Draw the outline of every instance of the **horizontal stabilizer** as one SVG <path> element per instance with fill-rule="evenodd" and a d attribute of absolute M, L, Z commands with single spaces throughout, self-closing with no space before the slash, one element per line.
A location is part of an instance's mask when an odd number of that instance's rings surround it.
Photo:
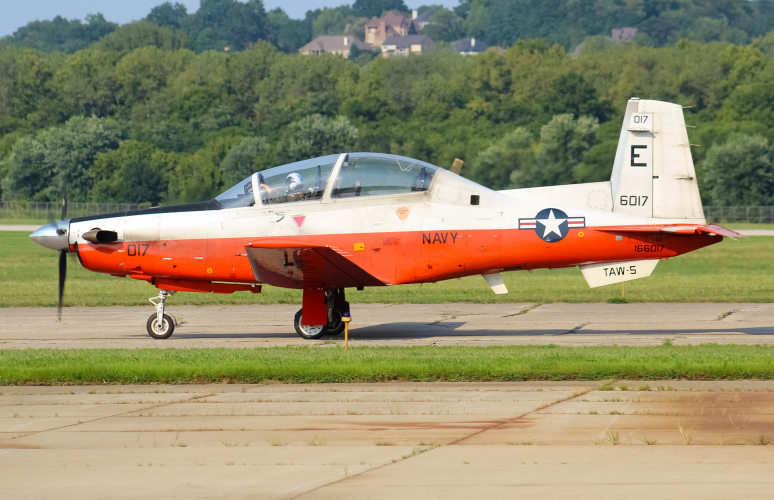
<path fill-rule="evenodd" d="M 685 234 L 689 235 L 702 234 L 713 234 L 725 237 L 736 238 L 742 238 L 741 234 L 737 232 L 723 228 L 717 225 L 712 224 L 708 225 L 642 225 L 620 226 L 610 226 L 596 227 L 595 229 L 599 231 L 615 233 L 655 233 L 662 232 L 674 234 Z"/>
<path fill-rule="evenodd" d="M 584 277 L 591 288 L 637 279 L 647 277 L 651 275 L 659 260 L 653 259 L 611 263 L 585 265 L 580 267 Z"/>
<path fill-rule="evenodd" d="M 289 288 L 337 288 L 375 286 L 383 286 L 388 284 L 378 279 L 350 260 L 344 252 L 333 247 L 289 238 L 267 238 L 246 245 L 247 255 L 256 278 L 259 282 L 275 286 Z"/>

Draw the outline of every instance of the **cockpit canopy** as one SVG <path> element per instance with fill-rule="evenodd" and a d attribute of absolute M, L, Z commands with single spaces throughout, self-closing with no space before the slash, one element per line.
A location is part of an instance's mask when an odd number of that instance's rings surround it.
<path fill-rule="evenodd" d="M 225 208 L 247 207 L 255 204 L 258 199 L 262 205 L 272 205 L 284 203 L 321 199 L 328 185 L 335 166 L 340 163 L 336 176 L 332 181 L 331 198 L 359 197 L 392 195 L 426 191 L 439 167 L 409 157 L 377 153 L 346 153 L 339 155 L 330 155 L 296 162 L 264 170 L 244 180 L 215 198 Z M 255 196 L 256 189 L 259 196 Z"/>

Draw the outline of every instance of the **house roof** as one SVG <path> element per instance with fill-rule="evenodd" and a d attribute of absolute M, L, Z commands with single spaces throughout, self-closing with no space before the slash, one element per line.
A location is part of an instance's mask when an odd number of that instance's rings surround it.
<path fill-rule="evenodd" d="M 453 50 L 457 52 L 463 52 L 467 53 L 472 52 L 482 52 L 486 51 L 489 46 L 485 42 L 478 40 L 474 38 L 465 38 L 467 39 L 462 39 L 455 42 L 452 45 Z"/>
<path fill-rule="evenodd" d="M 408 25 L 413 21 L 396 10 L 393 10 L 383 13 L 381 18 L 372 17 L 365 26 L 368 27 L 378 27 L 381 21 L 384 21 L 386 26 L 399 27 L 404 25 Z"/>
<path fill-rule="evenodd" d="M 388 45 L 394 45 L 398 48 L 407 48 L 415 44 L 424 44 L 429 42 L 431 45 L 433 42 L 431 38 L 426 35 L 409 35 L 405 36 L 392 36 L 388 38 L 384 41 L 383 46 Z"/>
<path fill-rule="evenodd" d="M 371 50 L 371 46 L 355 37 L 351 36 L 319 36 L 300 49 L 300 51 L 342 52 L 352 48 L 350 46 L 356 46 L 362 50 Z M 345 38 L 347 43 L 345 45 Z"/>
<path fill-rule="evenodd" d="M 383 14 L 383 18 L 388 25 L 393 26 L 400 26 L 404 24 L 410 24 L 411 20 L 398 11 L 396 10 L 392 10 Z"/>

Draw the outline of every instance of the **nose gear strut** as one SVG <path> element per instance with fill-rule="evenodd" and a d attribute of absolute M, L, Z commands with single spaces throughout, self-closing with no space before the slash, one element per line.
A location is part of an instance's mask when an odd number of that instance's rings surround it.
<path fill-rule="evenodd" d="M 165 339 L 170 337 L 174 331 L 175 325 L 174 319 L 169 315 L 165 314 L 165 300 L 176 292 L 161 289 L 156 297 L 149 298 L 149 302 L 155 306 L 156 312 L 149 317 L 146 325 L 149 335 L 155 339 Z"/>

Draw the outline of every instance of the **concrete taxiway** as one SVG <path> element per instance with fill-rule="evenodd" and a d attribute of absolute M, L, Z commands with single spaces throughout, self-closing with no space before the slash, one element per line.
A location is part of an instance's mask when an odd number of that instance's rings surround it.
<path fill-rule="evenodd" d="M 355 345 L 492 345 L 541 344 L 574 345 L 656 345 L 670 338 L 674 344 L 722 343 L 757 344 L 774 342 L 774 304 L 705 303 L 683 304 L 654 303 L 646 304 L 444 304 L 422 305 L 353 304 L 350 340 Z M 149 307 L 122 307 L 64 308 L 61 321 L 57 321 L 55 308 L 0 308 L 0 349 L 17 348 L 262 347 L 292 345 L 315 345 L 338 340 L 342 337 L 327 337 L 314 341 L 301 339 L 294 331 L 291 321 L 299 305 L 207 306 L 168 306 L 168 312 L 175 316 L 179 324 L 172 337 L 166 340 L 155 340 L 146 335 L 145 322 L 154 309 Z"/>
<path fill-rule="evenodd" d="M 616 381 L 612 389 L 601 382 L 449 383 L 396 383 L 374 384 L 0 387 L 0 496 L 7 498 L 388 498 L 644 498 L 770 498 L 774 485 L 772 443 L 774 439 L 774 382 Z M 410 305 L 354 304 L 351 345 L 480 345 L 531 344 L 594 345 L 606 344 L 653 345 L 670 338 L 674 344 L 721 343 L 771 343 L 774 337 L 774 304 L 464 304 Z M 60 323 L 53 308 L 0 308 L 0 349 L 129 347 L 146 348 L 313 346 L 340 341 L 339 337 L 307 342 L 296 335 L 289 321 L 299 306 L 171 306 L 180 326 L 169 340 L 155 341 L 145 333 L 144 323 L 152 307 L 66 308 Z"/>
<path fill-rule="evenodd" d="M 3 498 L 298 498 L 321 499 L 360 498 L 770 498 L 774 484 L 772 447 L 765 445 L 774 439 L 774 382 L 621 382 L 609 391 L 598 382 L 452 383 L 391 383 L 381 384 L 10 387 L 0 387 L 0 486 Z"/>

